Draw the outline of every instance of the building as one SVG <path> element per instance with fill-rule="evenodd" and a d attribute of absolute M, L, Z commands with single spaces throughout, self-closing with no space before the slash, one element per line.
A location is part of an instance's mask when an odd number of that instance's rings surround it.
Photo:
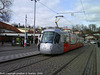
<path fill-rule="evenodd" d="M 25 28 L 21 29 L 21 30 L 8 24 L 1 22 L 0 23 L 0 42 L 3 42 L 1 41 L 6 42 L 12 42 L 13 37 L 14 38 L 17 38 L 24 39 L 25 35 Z M 33 31 L 27 31 L 27 34 L 26 35 L 29 40 L 31 40 L 32 43 L 33 41 Z M 35 37 L 39 37 L 40 33 L 36 32 Z M 29 30 L 29 29 L 28 28 L 28 30 Z"/>
<path fill-rule="evenodd" d="M 87 40 L 97 40 L 97 38 L 93 35 L 89 35 L 84 38 Z"/>
<path fill-rule="evenodd" d="M 81 35 L 82 33 L 82 31 L 76 30 L 75 29 L 72 33 L 77 35 Z"/>
<path fill-rule="evenodd" d="M 0 33 L 20 33 L 22 32 L 17 29 L 17 28 L 5 23 L 1 22 L 0 23 Z"/>
<path fill-rule="evenodd" d="M 12 34 L 16 33 L 20 33 L 22 32 L 17 29 L 17 28 L 10 25 L 2 22 L 0 20 L 0 41 L 9 42 L 11 42 L 13 36 L 7 36 L 7 34 L 10 34 L 8 33 Z"/>

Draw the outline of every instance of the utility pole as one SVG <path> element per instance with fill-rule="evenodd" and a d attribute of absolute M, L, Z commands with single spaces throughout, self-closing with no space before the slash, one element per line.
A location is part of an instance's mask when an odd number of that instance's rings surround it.
<path fill-rule="evenodd" d="M 34 33 L 33 34 L 33 44 L 35 47 L 35 29 L 36 17 L 36 2 L 40 0 L 34 0 L 34 26 L 33 29 Z M 30 0 L 32 1 L 33 1 L 33 0 Z"/>
<path fill-rule="evenodd" d="M 24 47 L 26 47 L 27 41 L 27 35 L 26 31 L 27 23 L 27 14 L 25 17 L 25 32 L 24 43 Z"/>

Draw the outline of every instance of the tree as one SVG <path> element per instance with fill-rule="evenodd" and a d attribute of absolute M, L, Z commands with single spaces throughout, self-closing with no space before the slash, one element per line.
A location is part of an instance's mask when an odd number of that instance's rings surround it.
<path fill-rule="evenodd" d="M 95 31 L 96 29 L 96 25 L 94 24 L 90 24 L 89 27 L 90 32 L 91 31 Z"/>
<path fill-rule="evenodd" d="M 12 25 L 13 27 L 17 27 L 18 29 L 18 24 L 17 23 L 13 23 Z"/>
<path fill-rule="evenodd" d="M 97 30 L 98 33 L 100 33 L 100 27 L 98 27 Z"/>
<path fill-rule="evenodd" d="M 83 29 L 83 25 L 80 25 L 77 24 L 77 25 L 74 26 L 73 24 L 72 29 L 74 32 L 75 30 L 79 30 L 79 31 Z"/>
<path fill-rule="evenodd" d="M 11 17 L 11 12 L 10 7 L 12 4 L 12 0 L 0 0 L 0 21 L 2 21 L 9 22 Z"/>

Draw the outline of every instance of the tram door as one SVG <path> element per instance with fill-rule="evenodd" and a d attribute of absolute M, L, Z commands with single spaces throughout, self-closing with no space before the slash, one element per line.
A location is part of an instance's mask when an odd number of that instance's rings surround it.
<path fill-rule="evenodd" d="M 71 34 L 69 32 L 69 50 L 71 50 Z"/>
<path fill-rule="evenodd" d="M 63 45 L 61 44 L 60 40 L 61 36 L 57 33 L 55 33 L 55 37 L 54 42 L 55 50 L 56 52 L 54 53 L 63 53 L 62 50 Z"/>
<path fill-rule="evenodd" d="M 64 35 L 64 52 L 70 51 L 69 50 L 69 45 L 70 47 L 69 40 L 69 35 Z"/>

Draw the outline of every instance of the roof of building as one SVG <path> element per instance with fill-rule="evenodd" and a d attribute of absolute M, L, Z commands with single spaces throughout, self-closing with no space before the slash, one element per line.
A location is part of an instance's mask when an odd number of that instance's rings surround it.
<path fill-rule="evenodd" d="M 17 29 L 17 28 L 10 25 L 2 22 L 0 20 L 0 27 L 1 29 L 5 29 L 17 32 L 17 33 L 21 33 L 22 32 Z"/>

